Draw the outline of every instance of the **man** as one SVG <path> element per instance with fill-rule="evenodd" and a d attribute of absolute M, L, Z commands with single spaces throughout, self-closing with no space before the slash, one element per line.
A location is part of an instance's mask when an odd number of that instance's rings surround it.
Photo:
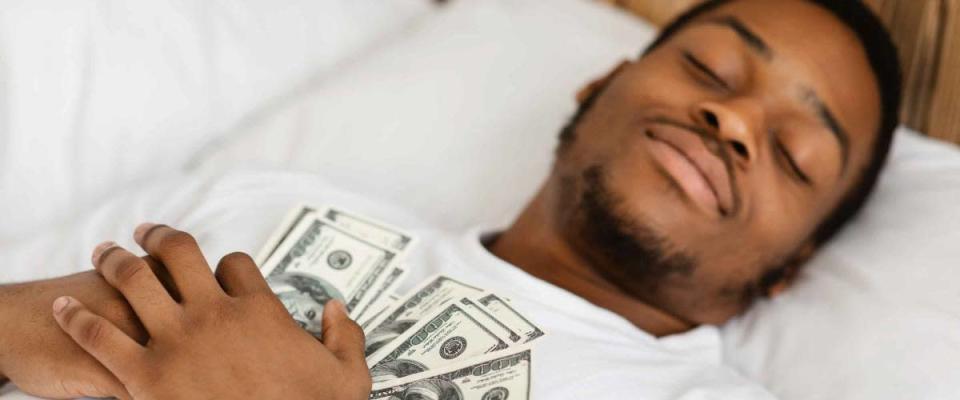
<path fill-rule="evenodd" d="M 562 133 L 551 175 L 514 223 L 502 233 L 480 237 L 480 231 L 455 240 L 441 232 L 423 232 L 425 246 L 415 258 L 422 274 L 441 272 L 507 293 L 519 308 L 539 322 L 549 334 L 541 342 L 533 374 L 535 398 L 674 398 L 690 397 L 766 398 L 769 394 L 720 364 L 717 331 L 709 325 L 722 323 L 747 308 L 758 296 L 773 295 L 787 286 L 801 264 L 864 204 L 886 157 L 899 105 L 899 70 L 894 48 L 877 20 L 858 1 L 734 0 L 709 2 L 675 21 L 639 60 L 624 63 L 580 92 L 581 109 Z M 61 334 L 47 310 L 54 297 L 69 294 L 115 323 L 132 338 L 144 343 L 146 334 L 119 297 L 95 275 L 88 274 L 6 288 L 0 315 L 24 322 L 0 329 L 0 371 L 26 390 L 53 396 L 121 393 L 125 385 Z M 326 189 L 307 190 L 318 182 L 310 177 L 250 174 L 225 178 L 180 216 L 207 249 L 227 241 L 243 248 L 240 230 L 256 231 L 261 241 L 281 210 L 297 201 L 327 202 L 370 211 L 380 206 Z M 201 216 L 220 215 L 225 208 L 233 212 L 212 227 Z M 343 374 L 337 365 L 323 365 L 330 371 L 315 376 Z M 65 391 L 50 382 L 70 382 Z"/>

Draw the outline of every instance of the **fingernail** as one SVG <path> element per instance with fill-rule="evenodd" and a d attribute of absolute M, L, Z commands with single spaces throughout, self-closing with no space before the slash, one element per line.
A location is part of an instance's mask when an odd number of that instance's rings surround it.
<path fill-rule="evenodd" d="M 62 312 L 70 302 L 70 298 L 67 296 L 63 296 L 56 299 L 53 304 L 53 309 L 54 313 L 58 314 Z"/>
<path fill-rule="evenodd" d="M 145 236 L 152 228 L 157 225 L 153 223 L 142 223 L 135 228 L 134 235 L 135 241 L 141 244 Z"/>
<path fill-rule="evenodd" d="M 117 245 L 114 241 L 105 241 L 96 246 L 93 251 L 91 258 L 92 263 L 95 265 L 99 262 L 100 258 L 105 251 Z"/>

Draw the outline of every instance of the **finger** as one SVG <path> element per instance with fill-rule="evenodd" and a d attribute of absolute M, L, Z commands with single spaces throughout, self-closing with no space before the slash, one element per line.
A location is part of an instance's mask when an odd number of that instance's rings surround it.
<path fill-rule="evenodd" d="M 140 258 L 149 265 L 154 274 L 173 299 L 179 303 L 182 299 L 179 291 L 168 270 L 157 260 L 151 256 L 147 255 Z"/>
<path fill-rule="evenodd" d="M 152 257 L 156 259 L 165 266 L 184 300 L 188 300 L 192 297 L 201 298 L 224 294 L 215 279 L 211 270 L 196 241 L 193 236 L 185 232 L 177 230 L 165 225 L 145 223 L 137 227 L 134 236 L 138 244 Z"/>
<path fill-rule="evenodd" d="M 112 242 L 106 242 L 96 247 L 94 251 L 94 266 L 109 284 L 121 292 L 149 333 L 154 334 L 171 322 L 172 317 L 178 313 L 179 307 L 160 282 L 147 262 Z"/>
<path fill-rule="evenodd" d="M 240 296 L 259 292 L 263 293 L 271 291 L 255 262 L 249 255 L 241 252 L 234 252 L 223 257 L 218 264 L 215 275 L 219 283 L 226 293 L 232 296 Z"/>
<path fill-rule="evenodd" d="M 123 400 L 132 399 L 132 395 L 130 395 L 125 386 L 114 376 L 111 375 L 101 378 L 100 382 L 93 382 L 92 385 L 94 385 L 93 390 L 88 393 L 82 393 L 81 395 L 85 397 L 93 397 L 102 398 L 113 397 Z"/>
<path fill-rule="evenodd" d="M 121 386 L 120 388 L 115 391 L 111 392 L 107 397 L 113 397 L 119 400 L 133 400 L 133 396 L 127 391 L 125 387 Z"/>
<path fill-rule="evenodd" d="M 132 397 L 122 383 L 111 373 L 98 364 L 98 375 L 81 382 L 61 382 L 62 387 L 73 388 L 69 390 L 72 396 L 102 398 L 114 397 L 123 400 L 132 399 Z"/>
<path fill-rule="evenodd" d="M 105 367 L 121 381 L 129 381 L 133 370 L 132 366 L 137 365 L 144 350 L 141 346 L 106 319 L 90 311 L 80 302 L 70 296 L 64 296 L 55 300 L 53 304 L 53 313 L 56 321 L 63 331 L 69 335 L 76 343 Z"/>
<path fill-rule="evenodd" d="M 360 326 L 350 319 L 343 303 L 338 300 L 330 300 L 324 306 L 322 325 L 322 342 L 338 359 L 349 367 L 367 370 L 364 352 L 364 334 Z"/>

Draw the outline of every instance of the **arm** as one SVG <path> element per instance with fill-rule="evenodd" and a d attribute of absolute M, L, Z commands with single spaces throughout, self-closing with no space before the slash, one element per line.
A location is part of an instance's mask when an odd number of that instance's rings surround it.
<path fill-rule="evenodd" d="M 88 271 L 60 278 L 0 286 L 0 347 L 0 375 L 18 386 L 20 390 L 35 396 L 55 398 L 80 397 L 90 396 L 97 397 L 118 396 L 123 394 L 123 388 L 113 375 L 62 332 L 49 312 L 50 305 L 58 295 L 68 294 L 84 301 L 114 323 L 120 329 L 139 341 L 145 341 L 147 337 L 126 301 L 95 271 Z"/>

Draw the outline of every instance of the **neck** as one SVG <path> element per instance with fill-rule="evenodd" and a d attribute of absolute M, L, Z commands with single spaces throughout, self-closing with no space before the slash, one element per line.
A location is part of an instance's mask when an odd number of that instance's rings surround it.
<path fill-rule="evenodd" d="M 561 236 L 552 222 L 557 220 L 551 214 L 556 208 L 550 203 L 554 200 L 546 189 L 551 185 L 546 185 L 509 228 L 504 232 L 489 246 L 489 250 L 498 257 L 537 277 L 569 291 L 597 305 L 620 315 L 642 330 L 658 337 L 688 331 L 693 326 L 629 295 L 607 280 Z"/>

